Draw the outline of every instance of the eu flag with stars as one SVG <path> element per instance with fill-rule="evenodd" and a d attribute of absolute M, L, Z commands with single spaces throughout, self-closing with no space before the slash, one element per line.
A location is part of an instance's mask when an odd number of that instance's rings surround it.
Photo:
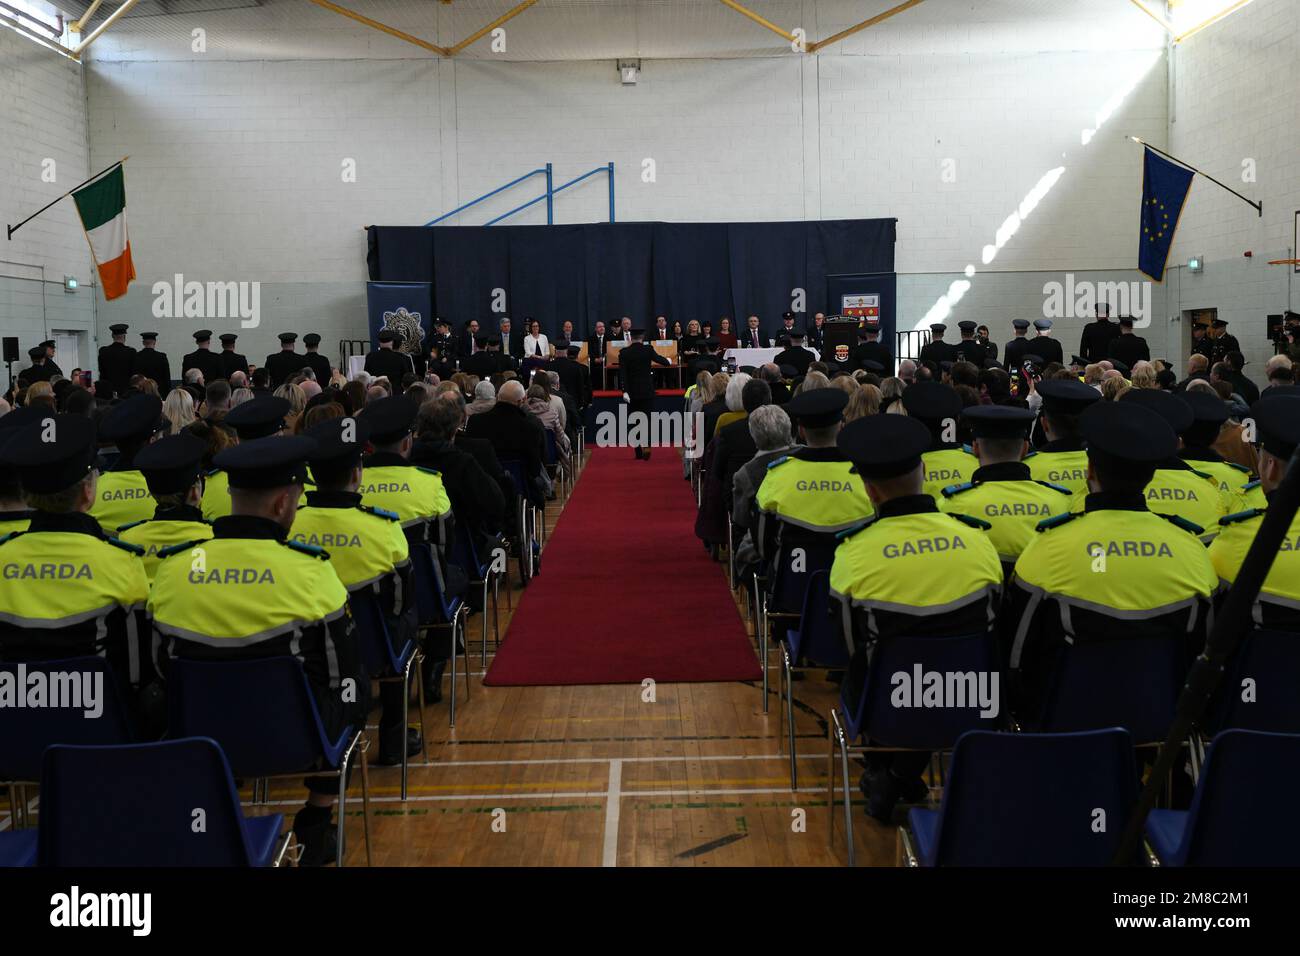
<path fill-rule="evenodd" d="M 1149 148 L 1145 148 L 1143 188 L 1140 227 L 1139 270 L 1156 281 L 1162 281 L 1175 230 L 1194 174 L 1192 170 L 1165 159 Z"/>

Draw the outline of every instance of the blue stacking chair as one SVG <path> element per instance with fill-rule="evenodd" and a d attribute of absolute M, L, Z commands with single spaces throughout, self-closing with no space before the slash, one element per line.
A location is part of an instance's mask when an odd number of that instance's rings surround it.
<path fill-rule="evenodd" d="M 1137 804 L 1138 784 L 1132 737 L 1122 728 L 1062 734 L 1021 734 L 968 731 L 956 742 L 940 809 L 913 808 L 899 835 L 908 866 L 1107 866 L 1114 857 L 1126 823 Z"/>
<path fill-rule="evenodd" d="M 1119 726 L 1127 729 L 1140 747 L 1163 742 L 1171 725 L 1189 663 L 1183 635 L 1077 641 L 1064 649 L 1045 698 L 1047 702 L 1041 721 L 1028 729 L 1046 732 L 1067 732 Z"/>
<path fill-rule="evenodd" d="M 122 866 L 161 867 L 194 866 L 264 867 L 279 864 L 288 848 L 291 832 L 282 839 L 283 814 L 244 817 L 229 764 L 215 740 L 200 737 L 141 744 L 92 747 L 55 745 L 46 752 L 42 785 L 37 859 L 40 866 L 69 867 Z M 202 827 L 198 826 L 195 808 L 203 808 Z"/>
<path fill-rule="evenodd" d="M 1296 694 L 1296 675 L 1300 673 L 1300 636 L 1293 632 L 1256 628 L 1248 632 L 1227 667 L 1210 724 L 1213 730 L 1241 729 L 1290 734 L 1300 733 L 1300 694 Z M 1243 701 L 1243 683 L 1247 678 L 1254 682 L 1253 701 Z"/>
<path fill-rule="evenodd" d="M 85 718 L 83 709 L 45 707 L 37 708 L 0 707 L 0 781 L 8 785 L 14 828 L 26 823 L 26 785 L 40 781 L 44 750 L 52 744 L 101 745 L 131 743 L 134 739 L 113 669 L 103 658 L 96 656 L 78 658 L 26 663 L 0 663 L 0 672 L 11 674 L 16 682 L 19 667 L 28 675 L 39 672 L 48 676 L 57 673 L 88 675 L 102 686 L 102 714 L 95 718 Z"/>
<path fill-rule="evenodd" d="M 844 818 L 849 866 L 855 865 L 849 755 L 881 751 L 924 751 L 939 753 L 951 750 L 958 738 L 969 730 L 999 730 L 1005 710 L 1003 681 L 993 634 L 986 632 L 965 635 L 938 637 L 899 634 L 877 642 L 858 700 L 849 700 L 850 681 L 846 679 L 841 689 L 839 707 L 830 711 L 828 767 L 828 803 L 830 840 L 834 842 L 834 810 L 836 795 L 835 755 L 840 755 L 840 774 L 844 789 Z M 912 673 L 918 664 L 924 672 L 997 674 L 1000 697 L 997 715 L 982 717 L 978 705 L 961 708 L 895 708 L 891 702 L 891 676 L 900 672 Z M 858 739 L 869 739 L 870 745 L 854 745 Z"/>
<path fill-rule="evenodd" d="M 488 627 L 488 598 L 490 589 L 494 638 L 496 646 L 500 646 L 499 588 L 503 575 L 496 567 L 495 561 L 491 558 L 485 562 L 479 556 L 479 549 L 466 522 L 457 522 L 451 562 L 465 569 L 471 587 L 482 587 L 482 664 L 486 670 L 487 663 Z M 501 543 L 504 554 L 504 542 Z"/>
<path fill-rule="evenodd" d="M 218 743 L 237 776 L 257 781 L 276 777 L 337 776 L 339 782 L 337 836 L 338 866 L 344 866 L 348 771 L 354 758 L 359 762 L 362 780 L 363 826 L 368 866 L 370 857 L 368 766 L 362 728 L 349 726 L 332 739 L 325 728 L 300 660 L 288 656 L 245 660 L 205 661 L 174 658 L 169 665 L 169 737 L 210 737 Z"/>
<path fill-rule="evenodd" d="M 518 520 L 517 538 L 519 542 L 521 557 L 520 566 L 521 584 L 526 585 L 533 575 L 533 543 L 536 538 L 536 506 L 530 493 L 530 488 L 522 461 L 514 459 L 502 459 L 501 464 L 504 471 L 510 478 L 515 488 Z"/>
<path fill-rule="evenodd" d="M 788 629 L 780 644 L 782 670 L 779 697 L 786 717 L 790 764 L 791 791 L 797 790 L 797 760 L 793 692 L 793 673 L 811 670 L 829 670 L 847 668 L 849 661 L 847 649 L 829 615 L 829 570 L 818 570 L 809 576 L 797 629 Z M 804 658 L 809 662 L 806 666 L 799 663 Z"/>
<path fill-rule="evenodd" d="M 400 681 L 403 687 L 403 703 L 402 726 L 405 732 L 409 717 L 410 684 L 413 673 L 421 685 L 418 694 L 422 751 L 427 753 L 422 670 L 419 665 L 424 657 L 415 640 L 408 640 L 403 648 L 395 652 L 384 615 L 372 591 L 368 588 L 351 593 L 349 601 L 368 674 L 375 680 L 383 683 Z M 402 751 L 401 800 L 407 800 L 409 758 L 403 737 Z"/>
<path fill-rule="evenodd" d="M 770 570 L 759 605 L 759 637 L 763 676 L 763 710 L 768 713 L 768 658 L 773 622 L 798 622 L 811 575 L 820 570 L 830 570 L 839 541 L 837 534 L 812 532 L 769 516 L 767 520 L 776 520 L 779 529 L 777 535 L 778 547 L 771 560 L 765 563 Z M 802 549 L 804 556 L 798 571 L 792 568 L 795 549 Z M 762 534 L 761 524 L 755 523 L 756 533 Z M 760 585 L 756 582 L 756 593 Z"/>
<path fill-rule="evenodd" d="M 429 544 L 412 546 L 410 552 L 414 575 L 420 629 L 426 633 L 431 630 L 449 630 L 451 640 L 449 657 L 451 678 L 450 691 L 449 724 L 453 728 L 456 722 L 457 680 L 456 660 L 458 645 L 464 664 L 467 702 L 470 695 L 470 674 L 468 660 L 467 640 L 464 636 L 465 622 L 468 616 L 468 607 L 461 597 L 447 595 L 441 569 Z"/>
<path fill-rule="evenodd" d="M 1300 735 L 1232 729 L 1221 732 L 1212 741 L 1189 811 L 1152 809 L 1145 823 L 1146 840 L 1160 863 L 1166 866 L 1295 866 L 1300 859 L 1300 822 L 1287 800 L 1300 786 Z M 1265 792 L 1277 793 L 1279 799 L 1269 800 Z"/>
<path fill-rule="evenodd" d="M 38 835 L 35 829 L 13 830 L 0 832 L 0 868 L 17 868 L 34 866 L 37 858 L 37 845 Z"/>

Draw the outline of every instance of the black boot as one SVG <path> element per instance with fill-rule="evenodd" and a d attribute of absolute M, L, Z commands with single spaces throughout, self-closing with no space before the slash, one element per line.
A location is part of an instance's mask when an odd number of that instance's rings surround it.
<path fill-rule="evenodd" d="M 301 850 L 299 865 L 305 867 L 315 867 L 337 862 L 337 834 L 335 826 L 331 822 L 331 808 L 310 806 L 301 809 L 295 817 L 293 830 Z"/>
<path fill-rule="evenodd" d="M 381 745 L 378 755 L 372 762 L 375 766 L 396 766 L 402 763 L 401 745 L 403 736 L 400 732 L 402 728 L 398 727 L 389 730 L 381 731 Z M 417 728 L 407 726 L 405 735 L 406 757 L 413 757 L 419 754 L 423 748 L 420 734 Z"/>
<path fill-rule="evenodd" d="M 424 699 L 426 704 L 436 704 L 443 701 L 442 678 L 446 668 L 447 660 L 430 661 L 426 658 L 424 681 Z"/>

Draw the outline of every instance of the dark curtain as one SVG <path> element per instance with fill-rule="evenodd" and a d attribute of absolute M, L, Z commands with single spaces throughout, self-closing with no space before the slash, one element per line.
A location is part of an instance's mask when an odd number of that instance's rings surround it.
<path fill-rule="evenodd" d="M 791 289 L 805 289 L 805 309 L 796 322 L 805 326 L 817 310 L 833 314 L 836 305 L 827 298 L 827 275 L 894 272 L 895 219 L 764 223 L 606 223 L 554 226 L 370 227 L 366 255 L 372 281 L 433 281 L 436 312 L 458 328 L 471 317 L 493 329 L 502 314 L 493 311 L 493 289 L 505 290 L 505 311 L 519 326 L 528 317 L 537 318 L 552 338 L 566 318 L 574 321 L 576 334 L 587 335 L 598 319 L 608 323 L 628 314 L 636 326 L 650 328 L 659 313 L 685 325 L 692 318 L 714 322 L 727 313 L 742 328 L 746 314 L 757 313 L 768 336 L 779 327 L 782 312 L 792 310 Z"/>

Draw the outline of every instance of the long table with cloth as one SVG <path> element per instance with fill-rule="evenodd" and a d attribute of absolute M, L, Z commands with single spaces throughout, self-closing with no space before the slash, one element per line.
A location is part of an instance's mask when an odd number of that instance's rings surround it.
<path fill-rule="evenodd" d="M 727 349 L 724 353 L 724 360 L 729 361 L 734 359 L 738 368 L 749 367 L 759 367 L 773 362 L 775 356 L 784 351 L 784 347 L 776 347 L 772 348 L 735 348 Z M 818 350 L 804 346 L 806 350 L 812 353 L 815 361 L 821 358 Z"/>

